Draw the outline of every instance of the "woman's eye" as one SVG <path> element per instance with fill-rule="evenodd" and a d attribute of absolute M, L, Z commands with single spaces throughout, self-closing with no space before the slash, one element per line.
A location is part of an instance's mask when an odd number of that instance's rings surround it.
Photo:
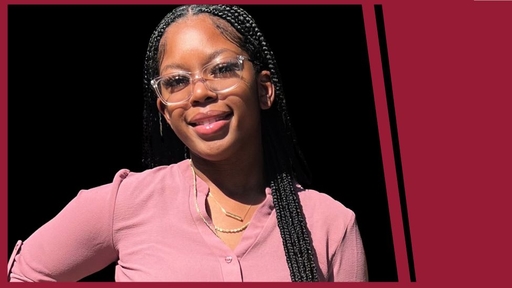
<path fill-rule="evenodd" d="M 224 78 L 239 77 L 240 67 L 239 63 L 235 61 L 234 62 L 232 61 L 233 62 L 228 62 L 220 63 L 216 65 L 209 70 L 208 76 L 214 78 Z"/>
<path fill-rule="evenodd" d="M 162 79 L 162 85 L 163 89 L 164 89 L 171 93 L 175 93 L 187 87 L 190 82 L 189 78 L 185 76 L 181 75 L 173 75 Z"/>

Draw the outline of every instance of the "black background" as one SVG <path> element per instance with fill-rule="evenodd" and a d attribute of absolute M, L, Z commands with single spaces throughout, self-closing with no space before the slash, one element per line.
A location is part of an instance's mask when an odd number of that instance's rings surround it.
<path fill-rule="evenodd" d="M 122 168 L 141 171 L 142 99 L 143 63 L 149 37 L 158 23 L 174 6 L 147 5 L 118 6 L 42 5 L 9 5 L 8 13 L 8 256 L 18 239 L 26 239 L 31 233 L 58 213 L 80 190 L 111 182 L 116 171 Z M 376 119 L 362 14 L 361 5 L 306 5 L 268 6 L 243 6 L 254 17 L 274 52 L 282 75 L 291 117 L 302 149 L 313 173 L 313 182 L 310 187 L 330 195 L 355 212 L 365 247 L 371 281 L 397 281 L 397 276 Z M 113 281 L 114 265 L 83 279 L 83 281 Z"/>

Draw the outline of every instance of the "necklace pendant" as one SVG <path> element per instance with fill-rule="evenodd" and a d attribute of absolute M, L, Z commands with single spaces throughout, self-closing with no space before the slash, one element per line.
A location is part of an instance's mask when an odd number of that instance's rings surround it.
<path fill-rule="evenodd" d="M 239 221 L 242 222 L 243 222 L 243 218 L 237 215 L 227 211 L 225 213 L 226 217 L 227 216 L 234 219 Z"/>

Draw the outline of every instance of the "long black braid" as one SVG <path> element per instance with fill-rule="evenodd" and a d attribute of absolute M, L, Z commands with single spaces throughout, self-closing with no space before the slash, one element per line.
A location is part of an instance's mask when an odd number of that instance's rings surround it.
<path fill-rule="evenodd" d="M 144 134 L 143 163 L 148 168 L 177 162 L 183 160 L 183 144 L 172 131 L 165 120 L 160 117 L 156 104 L 157 98 L 150 85 L 151 79 L 157 77 L 159 72 L 160 41 L 167 27 L 179 19 L 187 15 L 205 13 L 215 16 L 229 23 L 236 31 L 235 35 L 220 22 L 212 18 L 219 31 L 249 54 L 258 70 L 268 70 L 271 74 L 271 80 L 275 87 L 275 100 L 277 104 L 266 110 L 261 111 L 262 133 L 267 183 L 271 189 L 279 229 L 282 237 L 284 249 L 292 281 L 297 282 L 307 282 L 318 281 L 317 268 L 309 232 L 295 186 L 294 181 L 305 182 L 309 181 L 309 172 L 301 152 L 296 144 L 296 138 L 292 128 L 286 106 L 280 75 L 273 53 L 263 35 L 250 15 L 240 7 L 227 5 L 190 5 L 178 7 L 165 16 L 151 36 L 145 60 L 144 87 Z"/>

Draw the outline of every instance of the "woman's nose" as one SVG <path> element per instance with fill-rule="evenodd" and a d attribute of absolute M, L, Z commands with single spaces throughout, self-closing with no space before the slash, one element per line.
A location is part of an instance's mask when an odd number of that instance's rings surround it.
<path fill-rule="evenodd" d="M 207 83 L 205 79 L 201 77 L 197 77 L 192 79 L 190 84 L 191 88 L 191 92 L 190 100 L 189 100 L 192 105 L 196 105 L 200 104 L 204 102 L 211 102 L 211 101 L 216 99 L 217 98 L 217 94 L 211 91 L 208 87 Z"/>

